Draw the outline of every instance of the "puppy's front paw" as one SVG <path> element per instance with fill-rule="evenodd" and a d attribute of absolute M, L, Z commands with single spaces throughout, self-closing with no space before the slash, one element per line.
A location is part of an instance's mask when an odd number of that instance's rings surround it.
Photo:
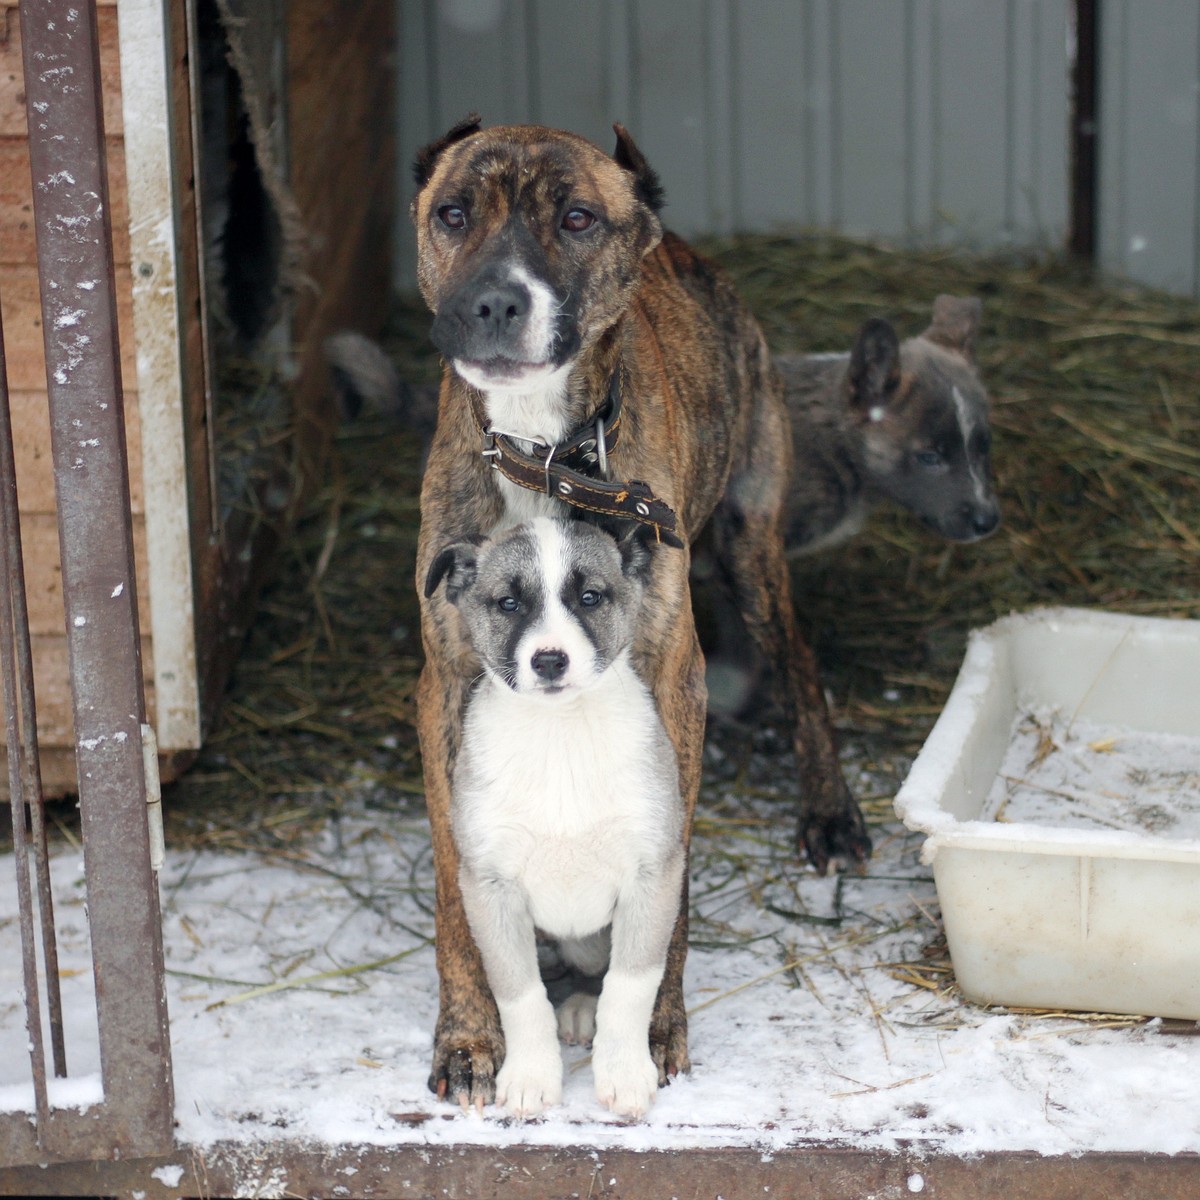
<path fill-rule="evenodd" d="M 659 1071 L 650 1055 L 646 1045 L 621 1042 L 605 1043 L 598 1040 L 593 1055 L 593 1063 L 596 1095 L 599 1101 L 618 1116 L 636 1120 L 646 1114 L 656 1098 L 659 1082 Z"/>
<path fill-rule="evenodd" d="M 560 1103 L 562 1096 L 562 1061 L 556 1044 L 552 1043 L 549 1047 L 508 1056 L 496 1076 L 496 1103 L 505 1107 L 511 1115 L 523 1119 L 538 1115 L 548 1107 Z"/>
<path fill-rule="evenodd" d="M 556 1014 L 559 1040 L 570 1045 L 591 1045 L 596 1031 L 596 1019 L 597 997 L 586 993 L 578 992 L 569 996 L 557 1010 Z"/>

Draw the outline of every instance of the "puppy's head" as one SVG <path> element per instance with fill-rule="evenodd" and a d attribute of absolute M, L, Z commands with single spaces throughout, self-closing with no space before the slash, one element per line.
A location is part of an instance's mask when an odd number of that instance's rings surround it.
<path fill-rule="evenodd" d="M 538 518 L 492 537 L 455 543 L 442 550 L 432 562 L 424 590 L 428 598 L 445 582 L 446 596 L 460 611 L 472 643 L 488 674 L 519 694 L 552 698 L 581 692 L 591 687 L 630 646 L 653 551 L 653 532 L 642 526 L 619 542 L 591 523 Z"/>
<path fill-rule="evenodd" d="M 626 310 L 637 285 L 642 257 L 660 241 L 662 195 L 658 180 L 625 130 L 617 125 L 617 148 L 611 158 L 581 136 L 537 126 L 482 127 L 474 115 L 419 153 L 414 168 L 419 190 L 410 208 L 417 231 L 419 285 L 434 315 L 433 343 L 466 381 L 488 392 L 528 393 L 553 381 Z"/>
<path fill-rule="evenodd" d="M 888 321 L 873 319 L 864 324 L 852 352 L 846 382 L 849 404 L 861 426 L 865 465 L 873 485 L 904 506 L 935 531 L 952 541 L 971 542 L 990 535 L 1000 524 L 1000 508 L 991 483 L 988 397 L 976 367 L 975 348 L 982 313 L 979 299 L 943 295 L 936 298 L 930 328 L 901 345 Z"/>

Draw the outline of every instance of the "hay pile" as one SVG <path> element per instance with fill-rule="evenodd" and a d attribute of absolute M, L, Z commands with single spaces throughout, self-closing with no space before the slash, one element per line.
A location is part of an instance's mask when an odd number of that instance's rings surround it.
<path fill-rule="evenodd" d="M 885 315 L 904 337 L 924 329 L 936 293 L 978 294 L 985 301 L 981 362 L 993 399 L 994 463 L 1004 510 L 1004 527 L 984 544 L 948 546 L 901 513 L 881 511 L 856 543 L 796 568 L 798 604 L 820 651 L 844 735 L 868 736 L 906 754 L 918 747 L 955 676 L 966 630 L 1012 610 L 1040 604 L 1076 604 L 1158 615 L 1200 617 L 1200 311 L 1193 302 L 1135 288 L 1102 286 L 1077 267 L 1059 262 L 970 257 L 947 251 L 912 253 L 840 240 L 757 236 L 710 242 L 705 248 L 731 271 L 777 349 L 844 350 L 867 315 Z M 338 436 L 332 473 L 293 537 L 236 670 L 222 719 L 196 768 L 167 793 L 171 837 L 284 850 L 335 811 L 347 786 L 391 808 L 397 797 L 421 794 L 411 698 L 420 652 L 413 574 L 421 448 L 414 437 L 377 421 L 348 426 Z M 428 317 L 416 301 L 398 305 L 388 343 L 410 379 L 433 379 L 438 369 L 427 344 Z M 884 689 L 900 694 L 899 703 L 879 703 Z"/>

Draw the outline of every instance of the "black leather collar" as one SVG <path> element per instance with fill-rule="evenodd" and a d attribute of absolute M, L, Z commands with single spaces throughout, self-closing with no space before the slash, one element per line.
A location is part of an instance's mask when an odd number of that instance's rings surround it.
<path fill-rule="evenodd" d="M 676 515 L 669 505 L 654 495 L 650 485 L 640 480 L 615 481 L 608 478 L 607 459 L 620 438 L 622 415 L 622 389 L 619 366 L 613 373 L 604 403 L 587 422 L 554 446 L 535 441 L 531 444 L 490 427 L 480 401 L 473 397 L 473 409 L 483 437 L 482 454 L 489 464 L 516 485 L 554 497 L 582 510 L 652 526 L 660 540 L 678 548 L 684 544 L 676 532 Z"/>

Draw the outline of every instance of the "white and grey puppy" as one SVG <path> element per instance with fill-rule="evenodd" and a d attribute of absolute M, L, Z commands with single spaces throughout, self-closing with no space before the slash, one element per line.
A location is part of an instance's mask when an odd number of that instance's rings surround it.
<path fill-rule="evenodd" d="M 650 693 L 631 666 L 630 648 L 653 549 L 645 529 L 620 541 L 585 522 L 538 518 L 486 538 L 455 543 L 437 554 L 426 580 L 427 595 L 444 583 L 464 622 L 484 670 L 469 702 L 453 778 L 452 817 L 465 910 L 501 1017 L 507 1052 L 496 1080 L 496 1100 L 517 1116 L 528 1117 L 561 1100 L 562 1072 L 556 1017 L 538 970 L 537 933 L 557 938 L 562 958 L 586 975 L 604 975 L 599 1000 L 574 995 L 557 1018 L 567 1041 L 591 1035 L 594 1007 L 593 1065 L 597 1098 L 619 1116 L 641 1117 L 656 1098 L 659 1074 L 649 1051 L 649 1025 L 678 908 L 686 859 L 676 758 Z"/>

